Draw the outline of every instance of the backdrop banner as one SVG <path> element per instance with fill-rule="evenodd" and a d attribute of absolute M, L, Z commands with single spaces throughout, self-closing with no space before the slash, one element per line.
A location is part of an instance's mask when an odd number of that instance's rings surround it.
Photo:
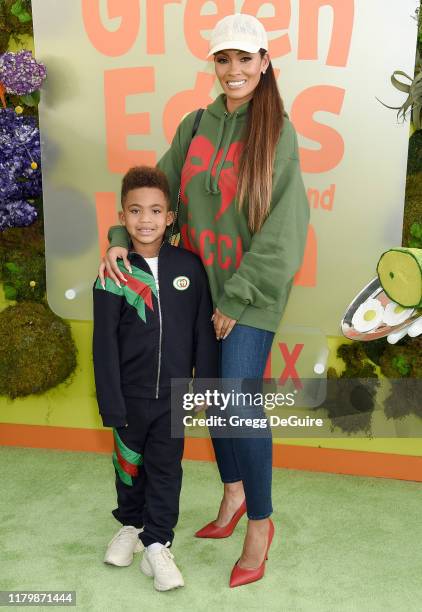
<path fill-rule="evenodd" d="M 53 310 L 66 319 L 91 319 L 91 293 L 100 254 L 105 250 L 107 226 L 117 221 L 121 177 L 132 164 L 154 164 L 167 148 L 184 114 L 210 103 L 220 92 L 212 61 L 206 59 L 210 31 L 220 18 L 236 11 L 257 15 L 269 33 L 271 56 L 286 109 L 298 133 L 301 164 L 312 212 L 304 263 L 297 275 L 282 324 L 307 326 L 331 335 L 340 335 L 340 319 L 351 300 L 374 275 L 380 254 L 401 241 L 409 124 L 398 123 L 395 112 L 384 107 L 376 98 L 392 106 L 401 106 L 405 95 L 393 87 L 389 78 L 396 68 L 413 75 L 416 41 L 415 0 L 388 2 L 381 0 L 287 0 L 272 2 L 256 0 L 32 0 L 36 56 L 48 67 L 48 77 L 41 94 L 40 115 L 46 243 L 48 302 Z M 218 244 L 203 243 L 204 249 L 218 256 Z"/>

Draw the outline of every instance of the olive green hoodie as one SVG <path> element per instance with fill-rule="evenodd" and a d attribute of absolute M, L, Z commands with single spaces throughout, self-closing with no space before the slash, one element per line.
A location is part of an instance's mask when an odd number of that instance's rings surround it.
<path fill-rule="evenodd" d="M 208 276 L 214 305 L 224 314 L 243 324 L 272 331 L 276 330 L 282 316 L 293 282 L 293 277 L 300 267 L 305 247 L 309 217 L 309 207 L 299 165 L 297 137 L 293 126 L 286 115 L 276 151 L 270 212 L 260 231 L 252 235 L 248 228 L 246 205 L 239 211 L 235 200 L 240 153 L 243 145 L 241 137 L 247 117 L 248 102 L 231 114 L 225 109 L 225 95 L 220 95 L 204 112 L 195 137 L 191 140 L 196 111 L 187 115 L 178 127 L 170 148 L 157 164 L 165 173 L 169 181 L 172 207 L 176 207 L 178 190 L 181 186 L 181 197 L 178 222 L 181 234 L 181 246 L 200 255 Z M 116 226 L 109 230 L 111 246 L 129 246 L 129 237 L 124 227 Z"/>

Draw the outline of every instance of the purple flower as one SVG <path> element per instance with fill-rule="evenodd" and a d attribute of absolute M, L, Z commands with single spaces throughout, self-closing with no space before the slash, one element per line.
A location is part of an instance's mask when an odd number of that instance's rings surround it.
<path fill-rule="evenodd" d="M 22 227 L 27 226 L 33 223 L 37 217 L 37 210 L 27 202 L 23 200 L 17 200 L 19 201 L 5 202 L 0 201 L 0 231 L 13 227 Z"/>
<path fill-rule="evenodd" d="M 7 52 L 0 56 L 0 79 L 9 94 L 26 95 L 38 90 L 41 86 L 43 81 L 46 77 L 46 68 L 44 64 L 33 58 L 31 51 L 23 50 L 17 53 L 11 52 Z"/>
<path fill-rule="evenodd" d="M 7 202 L 21 200 L 28 198 L 34 198 L 40 195 L 42 190 L 40 160 L 41 156 L 40 145 L 40 134 L 34 117 L 18 115 L 12 109 L 8 108 L 0 111 L 0 202 Z M 34 170 L 31 165 L 32 161 L 38 165 Z"/>

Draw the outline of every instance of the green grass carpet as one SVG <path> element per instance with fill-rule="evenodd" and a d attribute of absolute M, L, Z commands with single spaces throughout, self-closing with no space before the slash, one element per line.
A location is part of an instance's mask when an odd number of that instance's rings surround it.
<path fill-rule="evenodd" d="M 199 540 L 191 536 L 195 530 L 214 517 L 222 491 L 215 464 L 185 461 L 181 513 L 172 550 L 185 579 L 186 588 L 164 593 L 156 593 L 150 580 L 139 571 L 140 555 L 136 555 L 134 563 L 128 568 L 107 567 L 102 561 L 105 546 L 119 526 L 110 513 L 115 506 L 114 477 L 110 457 L 99 454 L 2 447 L 0 451 L 0 590 L 77 590 L 77 609 L 93 611 L 194 611 L 257 610 L 289 612 L 335 612 L 420 611 L 422 607 L 422 487 L 420 483 L 275 469 L 273 495 L 275 535 L 264 579 L 251 585 L 229 590 L 228 580 L 232 565 L 240 554 L 246 519 L 242 518 L 231 538 L 218 541 Z"/>

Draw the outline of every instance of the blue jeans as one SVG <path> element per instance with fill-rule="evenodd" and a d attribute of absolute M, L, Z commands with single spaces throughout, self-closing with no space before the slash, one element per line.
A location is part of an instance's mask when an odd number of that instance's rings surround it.
<path fill-rule="evenodd" d="M 239 437 L 223 438 L 213 437 L 211 430 L 212 441 L 222 482 L 227 483 L 242 481 L 245 493 L 248 518 L 256 520 L 267 518 L 272 512 L 271 492 L 272 474 L 272 440 L 271 431 L 268 426 L 266 434 L 255 437 Z M 259 379 L 257 390 L 262 391 L 262 379 L 265 367 L 274 336 L 272 332 L 240 324 L 236 324 L 228 337 L 220 342 L 220 378 L 243 379 Z M 262 414 L 264 410 L 251 407 L 252 412 Z"/>

